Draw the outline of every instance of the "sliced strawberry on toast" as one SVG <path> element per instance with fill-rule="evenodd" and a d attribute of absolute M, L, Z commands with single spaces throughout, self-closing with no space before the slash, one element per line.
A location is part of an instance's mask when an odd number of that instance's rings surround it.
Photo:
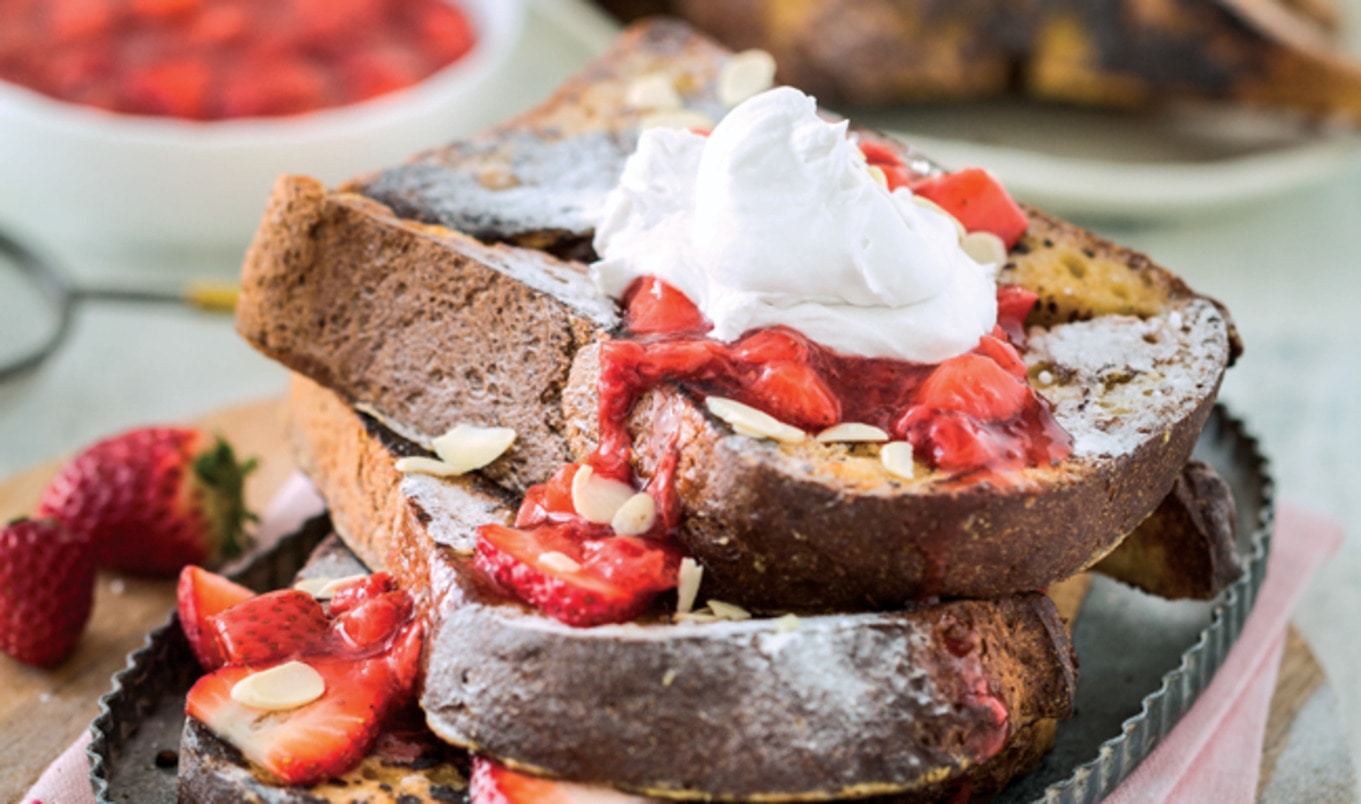
<path fill-rule="evenodd" d="M 644 804 L 658 800 L 640 797 L 598 786 L 589 786 L 541 778 L 514 771 L 488 758 L 474 755 L 469 789 L 471 804 Z"/>
<path fill-rule="evenodd" d="M 259 595 L 207 618 L 207 623 L 215 635 L 225 664 L 261 665 L 308 653 L 324 645 L 330 632 L 331 623 L 320 603 L 308 593 L 294 589 L 284 589 Z"/>
<path fill-rule="evenodd" d="M 564 528 L 546 527 L 524 530 L 491 524 L 479 527 L 475 565 L 509 592 L 560 621 L 577 627 L 629 621 L 640 615 L 659 593 L 676 586 L 680 555 L 674 546 L 643 537 L 619 536 L 581 540 L 565 533 Z"/>
<path fill-rule="evenodd" d="M 252 707 L 233 699 L 232 688 L 253 673 L 252 669 L 238 666 L 226 666 L 199 680 L 188 693 L 185 711 L 242 752 L 248 761 L 289 785 L 311 784 L 345 772 L 368 752 L 379 732 L 382 721 L 396 699 L 393 672 L 384 659 L 350 660 L 316 658 L 307 662 L 324 680 L 325 690 L 319 699 L 290 710 L 272 711 Z"/>
<path fill-rule="evenodd" d="M 249 599 L 256 595 L 253 591 L 222 576 L 193 565 L 187 565 L 181 572 L 177 588 L 177 603 L 181 626 L 197 659 L 205 671 L 212 671 L 223 665 L 225 660 L 218 644 L 217 633 L 208 622 L 209 618 Z"/>

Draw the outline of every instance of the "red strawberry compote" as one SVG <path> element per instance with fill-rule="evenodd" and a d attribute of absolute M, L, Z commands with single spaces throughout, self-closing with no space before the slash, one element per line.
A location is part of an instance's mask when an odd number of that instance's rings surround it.
<path fill-rule="evenodd" d="M 996 271 L 1027 226 L 1028 217 L 991 175 L 975 168 L 937 176 L 918 175 L 885 143 L 850 138 L 844 125 L 819 118 L 812 98 L 782 87 L 743 101 L 709 133 L 666 128 L 644 131 L 596 228 L 594 276 L 602 292 L 621 300 L 627 336 L 601 344 L 598 449 L 580 465 L 570 465 L 526 495 L 514 528 L 488 524 L 479 530 L 476 564 L 506 590 L 564 623 L 581 626 L 630 620 L 675 583 L 681 555 L 673 537 L 680 518 L 672 484 L 674 449 L 638 491 L 628 417 L 646 390 L 676 382 L 704 400 L 716 415 L 773 417 L 774 432 L 746 431 L 783 440 L 814 437 L 838 425 L 852 425 L 860 440 L 899 443 L 883 452 L 889 472 L 910 474 L 915 463 L 946 474 L 956 482 L 1004 482 L 1007 472 L 1059 462 L 1070 454 L 1072 441 L 1029 385 L 1023 359 L 1024 321 L 1038 298 L 1024 289 L 996 284 Z M 607 515 L 630 507 L 648 510 L 648 518 Z M 906 466 L 891 459 L 911 446 Z"/>

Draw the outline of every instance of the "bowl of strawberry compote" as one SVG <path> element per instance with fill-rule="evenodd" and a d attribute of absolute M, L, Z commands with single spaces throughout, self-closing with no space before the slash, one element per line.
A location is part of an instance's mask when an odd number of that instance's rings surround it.
<path fill-rule="evenodd" d="M 80 240 L 104 244 L 244 246 L 253 232 L 273 180 L 282 172 L 308 174 L 332 183 L 389 164 L 479 127 L 476 109 L 493 93 L 496 73 L 519 39 L 524 10 L 520 0 L 0 0 L 0 223 L 51 240 Z"/>

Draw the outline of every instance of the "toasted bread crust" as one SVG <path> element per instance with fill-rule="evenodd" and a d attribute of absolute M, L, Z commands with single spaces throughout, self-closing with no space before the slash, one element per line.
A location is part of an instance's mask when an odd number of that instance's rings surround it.
<path fill-rule="evenodd" d="M 1166 599 L 1212 599 L 1241 575 L 1242 569 L 1235 546 L 1236 516 L 1233 497 L 1228 484 L 1207 464 L 1191 460 L 1179 475 L 1171 491 L 1157 508 L 1109 555 L 1094 567 L 1096 571 Z"/>
<path fill-rule="evenodd" d="M 330 502 L 338 530 L 361 556 L 401 559 L 386 565 L 405 585 L 429 591 L 423 598 L 429 620 L 422 701 L 431 728 L 444 739 L 536 772 L 678 798 L 830 797 L 837 794 L 943 790 L 959 782 L 980 759 L 998 753 L 1013 764 L 1039 756 L 1033 747 L 1015 742 L 1044 735 L 1033 724 L 1069 713 L 1077 677 L 1070 644 L 1051 601 L 1035 594 L 990 601 L 960 601 L 893 613 L 819 616 L 799 619 L 795 628 L 774 620 L 673 625 L 665 621 L 575 630 L 511 602 L 467 564 L 468 532 L 504 499 L 475 480 L 402 479 L 387 446 L 335 394 L 299 378 L 291 392 L 291 426 L 300 461 Z M 976 772 L 1011 778 L 1018 766 Z M 1004 728 L 995 728 L 999 705 L 1008 714 Z"/>

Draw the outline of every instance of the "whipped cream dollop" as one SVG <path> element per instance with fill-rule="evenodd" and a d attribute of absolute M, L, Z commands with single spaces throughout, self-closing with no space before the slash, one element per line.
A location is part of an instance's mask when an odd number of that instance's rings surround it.
<path fill-rule="evenodd" d="M 814 98 L 784 86 L 754 96 L 731 110 L 707 137 L 686 130 L 659 128 L 644 130 L 616 188 L 607 196 L 596 230 L 593 275 L 602 292 L 618 298 L 635 278 L 653 274 L 685 293 L 714 325 L 711 336 L 729 342 L 750 329 L 784 325 L 842 353 L 934 363 L 971 350 L 996 322 L 995 265 L 978 264 L 962 249 L 954 220 L 946 213 L 914 203 L 909 189 L 888 190 L 873 178 L 845 122 L 829 123 L 817 116 Z"/>

